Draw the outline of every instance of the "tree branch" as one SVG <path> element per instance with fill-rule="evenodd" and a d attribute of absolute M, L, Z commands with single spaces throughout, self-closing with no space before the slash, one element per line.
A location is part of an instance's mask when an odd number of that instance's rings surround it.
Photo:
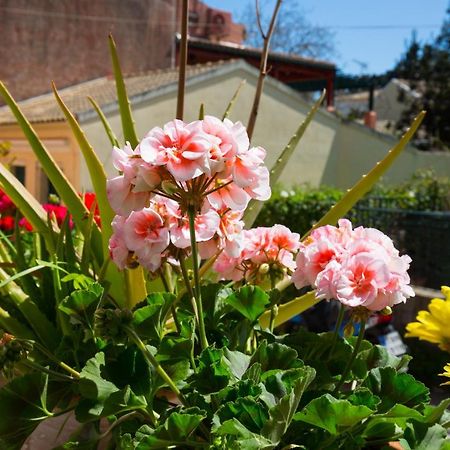
<path fill-rule="evenodd" d="M 177 107 L 176 118 L 181 120 L 183 119 L 184 107 L 185 85 L 186 76 L 187 56 L 187 48 L 188 44 L 187 40 L 188 26 L 188 8 L 189 0 L 183 0 L 182 3 L 181 31 L 179 66 L 178 95 L 177 96 Z"/>
<path fill-rule="evenodd" d="M 282 2 L 282 0 L 277 0 L 272 16 L 267 34 L 263 35 L 264 43 L 260 63 L 260 67 L 258 80 L 254 100 L 247 128 L 247 130 L 250 140 L 252 137 L 259 109 L 259 105 L 262 93 L 265 77 L 267 73 L 267 64 L 270 42 L 274 29 L 277 15 Z M 257 9 L 257 14 L 259 18 L 259 13 Z"/>

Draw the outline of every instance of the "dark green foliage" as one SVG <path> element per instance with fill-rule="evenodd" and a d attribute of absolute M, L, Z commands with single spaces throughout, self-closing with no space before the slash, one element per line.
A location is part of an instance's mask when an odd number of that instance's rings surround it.
<path fill-rule="evenodd" d="M 401 130 L 405 129 L 409 120 L 417 114 L 422 109 L 428 111 L 423 123 L 423 130 L 421 138 L 416 139 L 416 145 L 423 150 L 431 150 L 435 149 L 450 150 L 450 127 L 448 119 L 450 115 L 450 84 L 449 80 L 450 66 L 450 8 L 440 33 L 436 39 L 429 43 L 419 43 L 414 36 L 406 52 L 394 70 L 397 77 L 408 80 L 410 86 L 421 94 L 420 98 L 415 99 L 403 115 L 397 124 L 397 128 Z"/>

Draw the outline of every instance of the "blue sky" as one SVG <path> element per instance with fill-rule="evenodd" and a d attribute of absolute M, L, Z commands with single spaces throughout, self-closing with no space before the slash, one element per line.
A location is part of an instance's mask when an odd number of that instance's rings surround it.
<path fill-rule="evenodd" d="M 406 42 L 410 40 L 411 34 L 415 28 L 419 40 L 426 41 L 437 35 L 445 17 L 445 12 L 449 4 L 449 0 L 299 0 L 298 3 L 311 23 L 330 28 L 335 34 L 335 45 L 337 52 L 334 61 L 340 69 L 347 73 L 359 74 L 366 73 L 381 73 L 393 67 L 405 49 Z M 238 21 L 250 0 L 203 0 L 208 5 L 232 12 L 234 20 Z M 262 0 L 261 4 L 270 6 L 275 0 Z M 293 0 L 283 0 L 286 4 Z"/>

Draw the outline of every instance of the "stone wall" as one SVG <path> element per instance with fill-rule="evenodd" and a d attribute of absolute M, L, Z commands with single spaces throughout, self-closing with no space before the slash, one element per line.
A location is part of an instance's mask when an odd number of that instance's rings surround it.
<path fill-rule="evenodd" d="M 174 54 L 174 36 L 176 24 L 175 0 L 0 0 L 0 80 L 4 81 L 16 99 L 22 99 L 50 91 L 50 83 L 53 79 L 59 88 L 112 73 L 107 37 L 111 31 L 117 44 L 124 73 L 133 73 L 155 68 L 171 67 Z"/>

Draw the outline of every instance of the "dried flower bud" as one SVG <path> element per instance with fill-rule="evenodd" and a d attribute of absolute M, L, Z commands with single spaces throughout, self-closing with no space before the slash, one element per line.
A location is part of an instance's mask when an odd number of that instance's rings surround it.
<path fill-rule="evenodd" d="M 100 308 L 95 312 L 94 327 L 94 331 L 95 335 L 106 340 L 111 340 L 117 343 L 121 343 L 125 342 L 127 338 L 127 334 L 123 327 L 130 325 L 132 318 L 132 312 L 127 309 L 108 309 Z"/>
<path fill-rule="evenodd" d="M 16 339 L 12 334 L 4 333 L 0 340 L 0 372 L 5 371 L 7 372 L 12 370 L 15 364 L 20 361 L 27 358 L 29 354 L 33 349 L 33 345 L 31 341 L 25 340 Z"/>

